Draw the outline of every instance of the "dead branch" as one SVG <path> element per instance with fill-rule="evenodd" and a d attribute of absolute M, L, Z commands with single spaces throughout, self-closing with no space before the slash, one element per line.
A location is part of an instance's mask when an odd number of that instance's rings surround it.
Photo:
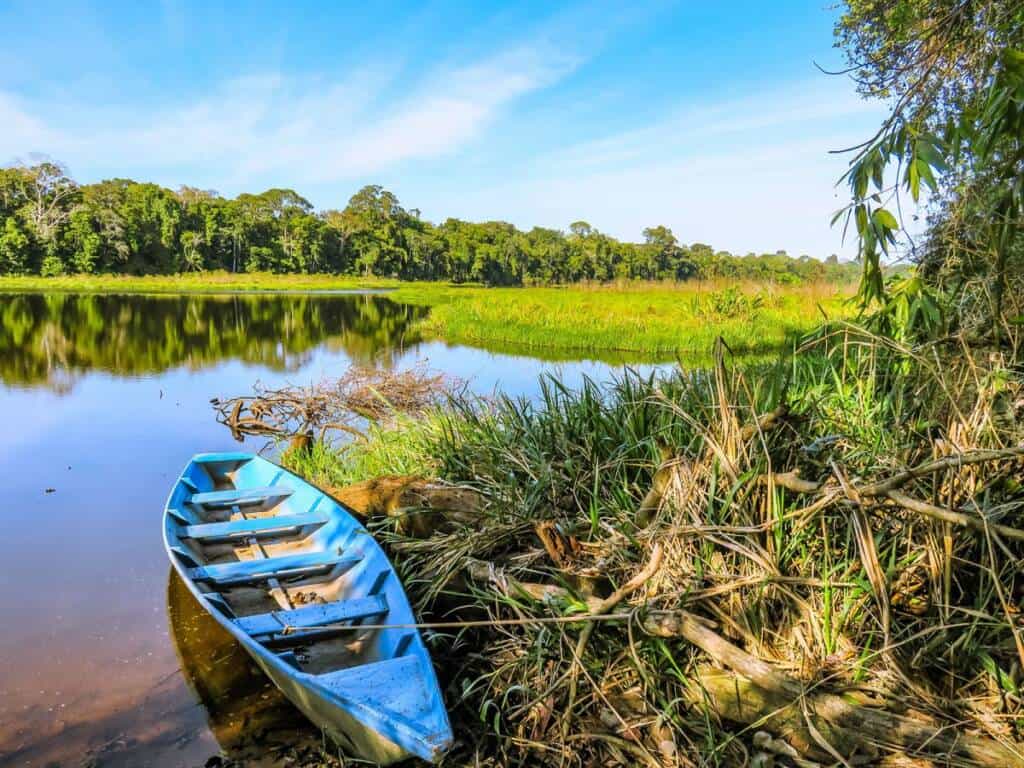
<path fill-rule="evenodd" d="M 801 479 L 799 469 L 788 472 L 778 473 L 772 473 L 761 477 L 766 482 L 769 480 L 776 485 L 798 493 L 814 493 L 821 489 L 822 483 Z"/>
<path fill-rule="evenodd" d="M 990 523 L 978 517 L 942 508 L 932 504 L 915 499 L 901 492 L 894 490 L 890 490 L 884 495 L 904 508 L 933 519 L 966 527 L 984 533 L 986 529 L 1002 537 L 1020 541 L 1024 539 L 1024 530 L 1019 529 L 995 523 Z"/>
<path fill-rule="evenodd" d="M 999 450 L 978 450 L 949 455 L 920 465 L 895 475 L 887 480 L 863 486 L 859 490 L 862 496 L 879 496 L 899 487 L 916 478 L 963 466 L 1024 457 L 1024 445 L 1014 448 Z"/>
<path fill-rule="evenodd" d="M 219 422 L 229 427 L 234 438 L 241 442 L 245 435 L 255 436 L 289 438 L 299 435 L 317 435 L 322 442 L 331 431 L 339 431 L 360 438 L 366 422 L 381 421 L 399 414 L 420 415 L 458 386 L 458 382 L 444 375 L 433 373 L 421 365 L 405 371 L 394 371 L 365 367 L 352 367 L 341 377 L 305 387 L 291 386 L 278 389 L 270 389 L 257 385 L 253 395 L 211 400 Z"/>
<path fill-rule="evenodd" d="M 742 440 L 749 440 L 759 433 L 769 431 L 776 426 L 788 416 L 789 412 L 789 407 L 783 403 L 776 407 L 773 411 L 760 415 L 756 420 L 754 424 L 745 425 L 741 430 L 740 435 Z"/>
<path fill-rule="evenodd" d="M 806 754 L 821 755 L 812 727 L 825 737 L 831 745 L 849 754 L 855 749 L 874 751 L 875 746 L 894 748 L 914 756 L 933 757 L 950 765 L 1006 767 L 1024 765 L 1024 758 L 1014 749 L 995 740 L 967 735 L 929 722 L 854 703 L 836 694 L 814 692 L 762 660 L 747 653 L 718 635 L 696 616 L 686 611 L 650 614 L 642 624 L 648 634 L 663 638 L 682 637 L 697 646 L 717 662 L 731 668 L 735 674 L 714 671 L 700 675 L 701 691 L 695 694 L 699 702 L 705 694 L 706 699 L 721 716 L 737 722 L 758 725 L 766 723 L 781 730 L 797 749 Z"/>
<path fill-rule="evenodd" d="M 838 468 L 833 464 L 833 478 L 827 481 L 815 482 L 799 478 L 799 470 L 762 475 L 761 480 L 798 493 L 811 494 L 820 493 L 834 501 L 842 496 L 855 504 L 866 498 L 886 498 L 906 509 L 930 518 L 984 532 L 988 530 L 1006 538 L 1024 541 L 1024 530 L 985 521 L 979 517 L 947 509 L 912 498 L 896 489 L 915 479 L 946 470 L 976 464 L 1017 459 L 1024 456 L 1024 446 L 1001 450 L 976 450 L 947 456 L 937 460 L 927 462 L 880 481 L 861 485 L 854 485 L 845 480 Z"/>
<path fill-rule="evenodd" d="M 914 479 L 949 469 L 976 464 L 1024 457 L 1024 446 L 1000 450 L 981 450 L 949 455 L 937 460 L 927 462 L 899 473 L 884 480 L 855 487 L 856 493 L 862 497 L 874 497 L 885 496 L 889 491 L 900 487 Z M 828 482 L 819 482 L 807 481 L 799 478 L 799 469 L 790 472 L 774 473 L 764 476 L 765 481 L 769 478 L 777 485 L 800 493 L 815 493 L 835 484 Z"/>

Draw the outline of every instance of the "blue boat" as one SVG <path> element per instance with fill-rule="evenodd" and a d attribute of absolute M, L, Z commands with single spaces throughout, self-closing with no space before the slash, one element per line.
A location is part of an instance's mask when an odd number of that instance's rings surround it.
<path fill-rule="evenodd" d="M 164 517 L 165 545 L 174 568 L 201 604 L 244 646 L 256 662 L 297 708 L 354 757 L 384 765 L 415 756 L 437 762 L 452 743 L 452 733 L 431 660 L 414 623 L 415 617 L 396 573 L 378 543 L 345 507 L 293 474 L 260 457 L 244 453 L 197 454 L 186 467 L 169 495 Z"/>

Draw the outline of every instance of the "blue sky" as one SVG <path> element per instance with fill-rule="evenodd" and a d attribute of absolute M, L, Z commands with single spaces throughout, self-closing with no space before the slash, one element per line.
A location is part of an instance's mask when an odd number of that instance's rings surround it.
<path fill-rule="evenodd" d="M 232 8 L 171 0 L 155 3 L 0 2 L 0 163 L 41 153 L 66 163 L 80 182 L 119 177 L 215 189 L 226 196 L 278 186 L 294 187 L 320 208 L 341 207 L 363 183 L 380 183 L 435 222 L 450 216 L 562 228 L 580 218 L 617 237 L 640 240 L 642 228 L 665 223 L 684 243 L 703 242 L 736 252 L 786 250 L 820 257 L 853 251 L 828 224 L 845 191 L 834 186 L 847 161 L 828 152 L 868 138 L 881 118 L 881 106 L 861 101 L 847 79 L 822 75 L 813 64 L 836 69 L 843 63 L 831 40 L 834 16 L 829 0 L 713 3 L 695 2 L 478 3 L 474 2 L 249 3 Z"/>

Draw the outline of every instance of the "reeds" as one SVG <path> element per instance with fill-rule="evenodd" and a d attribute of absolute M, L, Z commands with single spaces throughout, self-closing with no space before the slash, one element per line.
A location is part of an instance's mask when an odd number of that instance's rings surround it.
<path fill-rule="evenodd" d="M 1024 442 L 1024 386 L 1020 373 L 996 357 L 929 357 L 850 329 L 827 335 L 789 361 L 735 371 L 721 354 L 714 369 L 655 379 L 628 372 L 607 388 L 588 381 L 574 391 L 547 377 L 538 401 L 504 397 L 485 403 L 458 398 L 429 418 L 378 434 L 334 463 L 319 462 L 317 481 L 334 485 L 369 455 L 379 470 L 427 472 L 477 491 L 488 501 L 473 524 L 451 521 L 424 539 L 398 535 L 387 520 L 380 527 L 423 620 L 532 618 L 592 613 L 633 583 L 614 607 L 632 620 L 487 627 L 428 634 L 460 743 L 451 765 L 850 765 L 939 755 L 941 765 L 1020 764 L 1022 751 L 1021 540 L 1011 534 L 1024 528 L 1021 447 Z M 387 445 L 394 464 L 378 460 Z"/>

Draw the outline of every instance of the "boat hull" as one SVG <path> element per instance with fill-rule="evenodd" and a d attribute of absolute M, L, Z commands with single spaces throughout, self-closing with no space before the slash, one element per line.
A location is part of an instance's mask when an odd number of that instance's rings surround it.
<path fill-rule="evenodd" d="M 414 756 L 431 761 L 439 760 L 453 739 L 430 658 L 417 631 L 407 628 L 416 621 L 396 575 L 379 546 L 346 508 L 299 478 L 261 458 L 245 454 L 199 454 L 188 464 L 170 495 L 164 517 L 164 543 L 173 567 L 203 608 L 241 644 L 267 676 L 301 712 L 352 756 L 385 766 Z M 335 666 L 323 661 L 307 671 L 294 652 L 275 648 L 275 642 L 289 641 L 288 630 L 255 638 L 251 633 L 270 619 L 297 623 L 310 612 L 309 606 L 252 615 L 238 615 L 239 593 L 251 594 L 254 580 L 276 599 L 292 606 L 292 600 L 317 590 L 335 600 L 320 601 L 315 608 L 326 612 L 376 599 L 387 605 L 387 614 L 367 619 L 360 654 Z M 272 477 L 271 488 L 289 490 L 279 503 L 267 487 L 254 487 L 249 494 L 274 500 L 272 509 L 248 517 L 235 505 L 229 521 L 198 519 L 209 512 L 206 506 L 222 507 L 240 498 L 249 503 L 247 487 Z M 329 634 L 336 623 L 302 628 L 302 653 L 342 642 Z M 320 582 L 302 571 L 303 558 L 329 569 Z M 280 577 L 258 573 L 258 566 L 288 562 Z M 265 537 L 278 534 L 272 527 L 279 520 L 286 539 L 243 537 L 247 531 Z M 243 527 L 236 561 L 231 558 L 233 532 Z M 226 563 L 204 561 L 209 551 L 228 552 Z M 248 552 L 270 550 L 270 560 L 250 560 Z M 196 544 L 195 537 L 218 536 L 209 548 Z M 222 491 L 214 486 L 233 477 L 241 483 Z M 319 526 L 312 534 L 304 535 L 312 514 Z M 361 621 L 353 621 L 350 628 L 358 633 Z M 291 587 L 289 578 L 302 582 Z"/>

